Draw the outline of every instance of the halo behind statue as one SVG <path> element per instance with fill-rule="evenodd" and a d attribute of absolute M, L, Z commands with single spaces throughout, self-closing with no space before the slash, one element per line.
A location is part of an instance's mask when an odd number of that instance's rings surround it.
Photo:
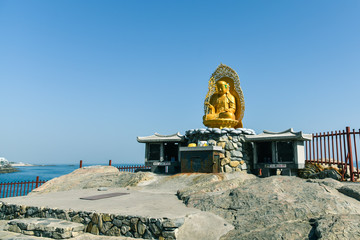
<path fill-rule="evenodd" d="M 221 63 L 214 72 L 210 78 L 209 83 L 209 87 L 208 92 L 206 96 L 204 104 L 204 108 L 205 114 L 203 122 L 205 126 L 210 127 L 214 127 L 221 128 L 228 127 L 243 128 L 242 119 L 244 115 L 245 105 L 244 98 L 242 90 L 240 86 L 240 82 L 238 74 L 231 68 Z M 210 101 L 211 97 L 216 91 L 215 84 L 220 80 L 226 81 L 230 86 L 230 93 L 235 97 L 236 105 L 235 116 L 235 120 L 225 119 L 220 119 L 206 120 L 206 115 L 209 113 L 208 104 Z"/>

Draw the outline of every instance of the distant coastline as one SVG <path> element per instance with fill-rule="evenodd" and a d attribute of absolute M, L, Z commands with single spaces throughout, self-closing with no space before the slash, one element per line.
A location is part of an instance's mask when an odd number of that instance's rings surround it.
<path fill-rule="evenodd" d="M 8 173 L 19 172 L 19 170 L 15 168 L 10 165 L 5 165 L 7 166 L 1 166 L 0 169 L 0 174 L 3 173 Z"/>
<path fill-rule="evenodd" d="M 13 167 L 22 167 L 31 166 L 35 166 L 37 165 L 27 163 L 19 162 L 20 163 L 10 162 L 10 165 Z"/>

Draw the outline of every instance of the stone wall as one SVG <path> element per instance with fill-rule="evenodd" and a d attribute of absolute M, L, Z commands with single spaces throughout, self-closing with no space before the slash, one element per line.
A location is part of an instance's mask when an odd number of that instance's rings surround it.
<path fill-rule="evenodd" d="M 154 218 L 135 216 L 127 216 L 80 211 L 55 209 L 40 207 L 35 207 L 11 204 L 0 202 L 0 220 L 8 220 L 26 218 L 52 218 L 65 220 L 84 224 L 86 227 L 86 231 L 96 235 L 121 236 L 149 239 L 176 239 L 176 234 L 180 226 L 182 226 L 184 222 L 184 218 L 171 219 L 165 218 Z"/>
<path fill-rule="evenodd" d="M 236 129 L 230 128 L 225 128 L 221 129 L 215 128 L 209 128 L 205 129 L 192 129 L 185 132 L 185 138 L 187 139 L 187 143 L 194 143 L 198 144 L 199 141 L 207 141 L 208 145 L 220 146 L 224 149 L 224 153 L 220 157 L 220 163 L 222 172 L 245 171 L 250 172 L 252 167 L 253 159 L 253 148 L 251 143 L 245 141 L 244 135 L 255 135 L 254 130 L 250 129 L 240 128 Z"/>

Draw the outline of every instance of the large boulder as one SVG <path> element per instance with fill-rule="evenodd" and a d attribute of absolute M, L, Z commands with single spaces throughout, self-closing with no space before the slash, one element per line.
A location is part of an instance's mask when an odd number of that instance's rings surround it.
<path fill-rule="evenodd" d="M 143 172 L 136 173 L 126 172 L 120 172 L 117 168 L 110 166 L 92 166 L 90 167 L 86 167 L 80 168 L 66 175 L 61 176 L 57 178 L 52 179 L 41 186 L 33 190 L 30 194 L 49 193 L 47 192 L 67 191 L 73 189 L 100 188 L 101 187 L 121 187 L 134 186 L 138 184 L 139 182 L 148 180 L 152 178 L 153 173 Z"/>
<path fill-rule="evenodd" d="M 190 191 L 186 189 L 178 191 L 180 198 L 190 207 L 194 207 L 206 211 L 210 211 L 224 218 L 236 227 L 227 234 L 221 239 L 316 239 L 313 220 L 314 221 L 330 214 L 335 215 L 360 214 L 360 205 L 358 201 L 351 197 L 344 195 L 336 189 L 342 189 L 342 184 L 337 184 L 332 181 L 336 180 L 309 181 L 295 177 L 277 176 L 266 178 L 259 178 L 249 179 L 245 181 L 231 180 L 216 184 L 211 187 L 206 187 L 208 191 L 204 191 L 204 186 Z M 354 228 L 347 228 L 350 232 Z M 346 221 L 351 221 L 351 218 L 347 218 Z M 353 234 L 357 234 L 358 229 Z M 328 229 L 324 227 L 320 229 Z"/>

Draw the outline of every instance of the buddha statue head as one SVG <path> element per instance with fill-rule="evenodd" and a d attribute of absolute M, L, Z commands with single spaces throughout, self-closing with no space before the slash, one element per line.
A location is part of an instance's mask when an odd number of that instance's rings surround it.
<path fill-rule="evenodd" d="M 215 128 L 225 128 L 223 127 L 232 128 L 242 128 L 242 120 L 244 109 L 244 103 L 243 96 L 238 76 L 234 70 L 225 65 L 221 64 L 215 71 L 210 79 L 209 84 L 209 90 L 204 103 L 205 114 L 203 118 L 203 122 L 205 126 Z"/>
<path fill-rule="evenodd" d="M 219 94 L 225 94 L 229 92 L 229 85 L 226 81 L 220 80 L 216 82 L 216 92 Z"/>

